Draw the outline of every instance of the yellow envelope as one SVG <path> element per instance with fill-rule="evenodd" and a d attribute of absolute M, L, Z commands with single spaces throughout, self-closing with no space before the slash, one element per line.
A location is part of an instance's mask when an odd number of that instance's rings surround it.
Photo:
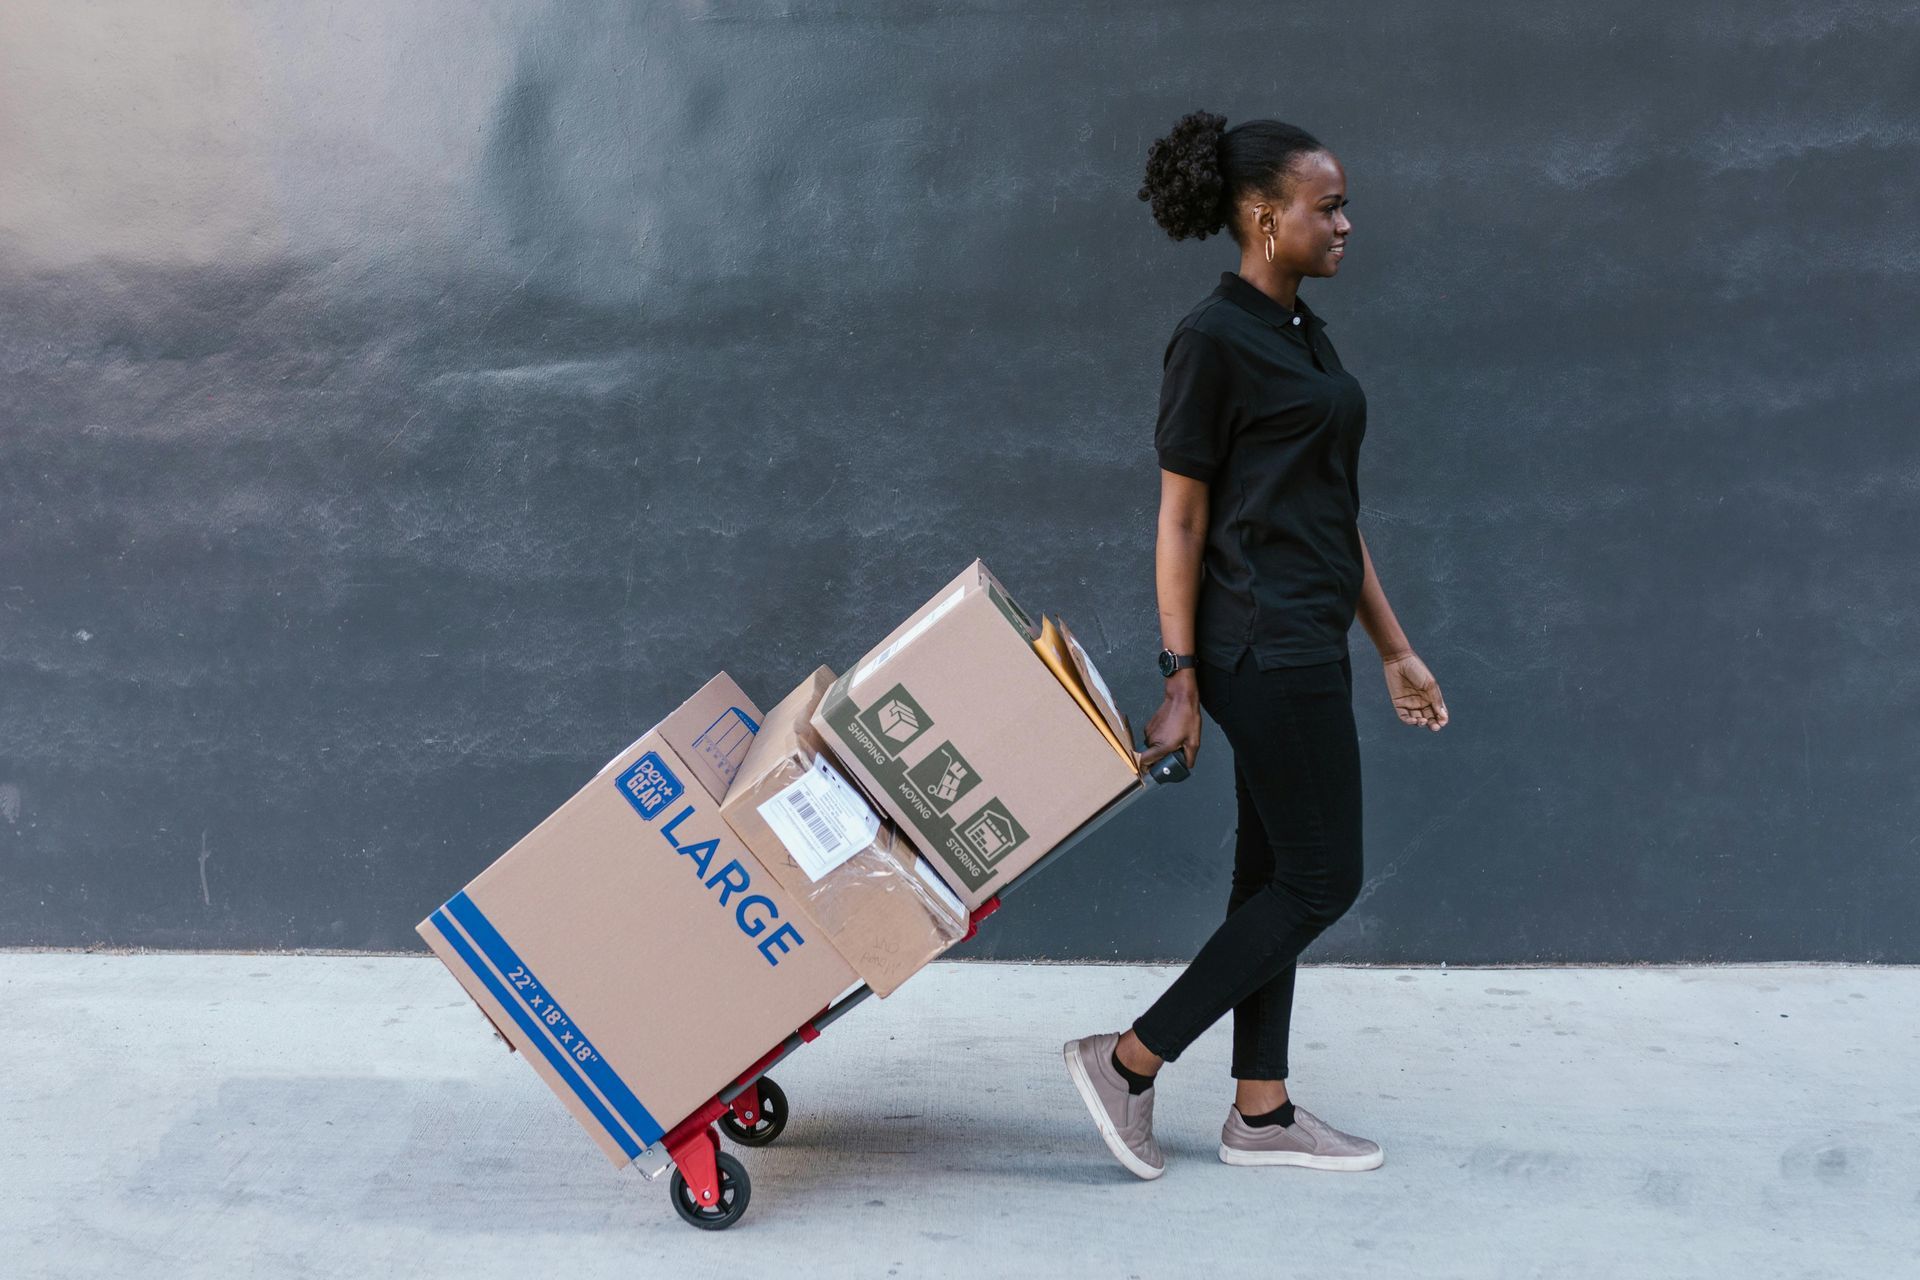
<path fill-rule="evenodd" d="M 1052 617 L 1043 616 L 1041 636 L 1032 643 L 1038 655 L 1098 728 L 1109 743 L 1129 766 L 1138 771 L 1138 757 L 1122 739 L 1115 721 L 1124 727 L 1124 722 L 1082 648 Z M 1097 684 L 1102 695 L 1098 704 L 1089 690 L 1089 684 Z M 1084 680 L 1080 674 L 1082 667 L 1094 676 L 1091 681 Z"/>

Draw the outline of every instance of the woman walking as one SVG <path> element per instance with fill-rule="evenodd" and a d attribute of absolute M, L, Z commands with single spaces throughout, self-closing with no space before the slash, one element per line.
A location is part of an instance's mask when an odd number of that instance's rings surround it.
<path fill-rule="evenodd" d="M 1344 169 L 1331 152 L 1302 130 L 1273 120 L 1246 121 L 1227 131 L 1223 116 L 1196 111 L 1150 147 L 1141 197 L 1174 240 L 1231 231 L 1241 263 L 1177 325 L 1166 349 L 1155 444 L 1162 475 L 1155 562 L 1166 698 L 1147 726 L 1147 764 L 1180 749 L 1190 767 L 1197 761 L 1203 707 L 1224 732 L 1233 752 L 1238 824 L 1229 913 L 1180 978 L 1124 1032 L 1093 1035 L 1063 1046 L 1068 1070 L 1110 1150 L 1132 1173 L 1151 1180 L 1165 1169 L 1151 1126 L 1155 1075 L 1229 1009 L 1233 1014 L 1232 1074 L 1238 1086 L 1221 1135 L 1220 1158 L 1228 1163 L 1363 1171 L 1383 1163 L 1380 1145 L 1331 1127 L 1292 1101 L 1287 1090 L 1289 1030 L 1298 954 L 1352 905 L 1362 885 L 1361 782 L 1347 635 L 1356 614 L 1380 654 L 1389 695 L 1401 721 L 1437 731 L 1449 720 L 1438 686 L 1396 622 L 1358 529 L 1357 459 L 1365 427 L 1365 398 L 1297 289 L 1302 278 L 1335 276 L 1350 238 Z"/>

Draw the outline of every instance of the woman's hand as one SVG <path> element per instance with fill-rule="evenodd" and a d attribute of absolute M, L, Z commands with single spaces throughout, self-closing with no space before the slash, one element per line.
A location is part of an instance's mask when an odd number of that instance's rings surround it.
<path fill-rule="evenodd" d="M 1383 671 L 1391 701 L 1399 718 L 1408 725 L 1425 726 L 1436 732 L 1448 722 L 1448 713 L 1438 684 L 1431 672 L 1416 654 L 1409 652 L 1383 661 Z"/>
<path fill-rule="evenodd" d="M 1175 751 L 1184 749 L 1186 764 L 1190 770 L 1195 766 L 1201 738 L 1201 721 L 1197 690 L 1190 671 L 1180 673 L 1181 678 L 1170 682 L 1162 705 L 1149 721 L 1145 729 L 1146 749 L 1137 756 L 1143 770 Z"/>

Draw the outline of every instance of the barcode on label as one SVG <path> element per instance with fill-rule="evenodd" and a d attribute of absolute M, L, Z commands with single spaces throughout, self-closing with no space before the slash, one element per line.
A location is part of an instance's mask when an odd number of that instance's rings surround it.
<path fill-rule="evenodd" d="M 836 851 L 842 842 L 838 834 L 817 811 L 807 797 L 797 792 L 787 792 L 787 798 L 796 815 L 806 826 L 823 852 L 830 853 Z"/>
<path fill-rule="evenodd" d="M 857 814 L 849 811 L 851 788 L 821 765 L 808 770 L 758 806 L 757 811 L 795 863 L 815 883 L 859 853 L 878 833 L 878 819 L 869 813 Z"/>

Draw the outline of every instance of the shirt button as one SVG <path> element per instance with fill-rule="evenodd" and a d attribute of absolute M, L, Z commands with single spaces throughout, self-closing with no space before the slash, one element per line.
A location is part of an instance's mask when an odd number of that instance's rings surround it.
<path fill-rule="evenodd" d="M 1292 319 L 1292 324 L 1297 325 L 1301 324 L 1301 318 L 1296 314 Z"/>

